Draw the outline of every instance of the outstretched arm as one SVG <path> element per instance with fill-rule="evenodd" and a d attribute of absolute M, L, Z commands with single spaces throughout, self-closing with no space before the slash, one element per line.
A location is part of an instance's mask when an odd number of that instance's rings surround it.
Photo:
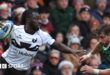
<path fill-rule="evenodd" d="M 110 69 L 106 69 L 104 70 L 99 70 L 99 75 L 110 75 Z"/>
<path fill-rule="evenodd" d="M 101 43 L 99 43 L 101 42 L 97 43 L 96 47 L 93 49 L 95 50 L 93 50 L 89 53 L 85 55 L 84 55 L 80 58 L 80 62 L 84 62 L 85 61 L 89 58 L 94 54 L 100 53 L 99 52 L 99 47 Z"/>
<path fill-rule="evenodd" d="M 54 42 L 52 46 L 53 46 L 59 50 L 65 53 L 69 53 L 74 54 L 74 53 L 83 52 L 80 50 L 74 50 L 63 44 L 62 43 Z"/>
<path fill-rule="evenodd" d="M 95 50 L 92 50 L 91 54 L 95 54 L 99 53 L 99 47 L 101 44 L 102 43 L 98 42 L 95 48 L 93 49 Z"/>

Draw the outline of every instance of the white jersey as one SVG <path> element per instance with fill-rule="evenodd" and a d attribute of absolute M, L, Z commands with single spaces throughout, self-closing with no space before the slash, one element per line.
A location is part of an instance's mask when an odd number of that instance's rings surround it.
<path fill-rule="evenodd" d="M 36 54 L 40 46 L 44 45 L 45 44 L 53 45 L 51 44 L 53 44 L 55 40 L 53 39 L 52 38 L 49 34 L 41 30 L 38 31 L 32 35 L 25 32 L 24 27 L 23 25 L 19 26 L 15 26 L 14 24 L 13 30 L 11 34 L 11 38 L 12 42 L 11 42 L 10 46 L 7 51 L 2 54 L 2 57 L 13 67 L 18 70 L 26 70 L 30 68 L 31 60 Z"/>

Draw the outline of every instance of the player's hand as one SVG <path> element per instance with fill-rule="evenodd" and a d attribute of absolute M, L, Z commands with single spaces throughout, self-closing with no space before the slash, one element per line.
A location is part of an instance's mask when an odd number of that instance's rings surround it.
<path fill-rule="evenodd" d="M 80 62 L 84 62 L 85 61 L 89 58 L 88 55 L 84 55 L 80 57 Z"/>
<path fill-rule="evenodd" d="M 87 74 L 93 74 L 94 70 L 95 69 L 89 66 L 85 65 L 86 66 L 83 66 L 80 70 L 82 73 Z"/>

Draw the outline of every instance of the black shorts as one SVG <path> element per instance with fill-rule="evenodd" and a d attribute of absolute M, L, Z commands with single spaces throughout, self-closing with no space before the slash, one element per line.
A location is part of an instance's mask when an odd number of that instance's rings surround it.
<path fill-rule="evenodd" d="M 4 58 L 0 57 L 0 73 L 2 74 L 3 72 L 3 75 L 26 75 L 26 72 L 28 71 L 20 71 L 15 69 L 11 67 L 9 67 L 9 65 Z"/>

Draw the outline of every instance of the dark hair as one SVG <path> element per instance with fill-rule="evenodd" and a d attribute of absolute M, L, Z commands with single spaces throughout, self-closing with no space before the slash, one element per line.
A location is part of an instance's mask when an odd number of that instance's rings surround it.
<path fill-rule="evenodd" d="M 94 39 L 98 40 L 98 36 L 97 33 L 92 33 L 89 38 L 88 46 L 90 49 L 90 44 L 92 39 Z"/>
<path fill-rule="evenodd" d="M 22 15 L 21 22 L 22 25 L 25 25 L 27 21 L 27 18 L 30 18 L 34 16 L 35 15 L 31 13 L 35 13 L 38 14 L 40 13 L 35 10 L 31 10 L 30 9 L 26 10 Z"/>
<path fill-rule="evenodd" d="M 86 7 L 82 7 L 79 12 L 80 13 L 85 12 L 89 12 L 91 15 L 90 10 L 91 12 L 90 8 Z"/>
<path fill-rule="evenodd" d="M 56 38 L 57 34 L 61 33 L 61 34 L 65 35 L 66 34 L 61 31 L 55 31 L 52 36 L 53 36 L 54 40 Z"/>
<path fill-rule="evenodd" d="M 29 75 L 33 75 L 33 73 L 35 70 L 39 70 L 39 71 L 43 72 L 43 68 L 44 67 L 40 66 L 40 64 L 35 64 L 37 65 L 32 66 L 30 70 Z"/>
<path fill-rule="evenodd" d="M 50 13 L 48 8 L 46 7 L 40 7 L 39 9 L 39 13 Z"/>
<path fill-rule="evenodd" d="M 106 26 L 103 30 L 103 33 L 106 35 L 110 34 L 110 26 Z"/>
<path fill-rule="evenodd" d="M 109 26 L 104 25 L 100 27 L 97 31 L 98 35 L 102 34 L 102 33 L 106 35 L 110 34 L 110 26 Z"/>
<path fill-rule="evenodd" d="M 109 17 L 110 19 L 110 9 L 108 9 L 104 11 L 103 19 L 105 17 Z"/>
<path fill-rule="evenodd" d="M 42 68 L 38 66 L 35 66 L 31 69 L 31 72 L 35 71 L 33 70 L 38 70 L 42 71 Z M 38 67 L 39 69 L 36 68 Z"/>
<path fill-rule="evenodd" d="M 80 29 L 78 25 L 80 24 L 76 23 L 71 23 L 68 29 L 68 33 L 70 33 L 71 28 L 76 26 Z"/>

